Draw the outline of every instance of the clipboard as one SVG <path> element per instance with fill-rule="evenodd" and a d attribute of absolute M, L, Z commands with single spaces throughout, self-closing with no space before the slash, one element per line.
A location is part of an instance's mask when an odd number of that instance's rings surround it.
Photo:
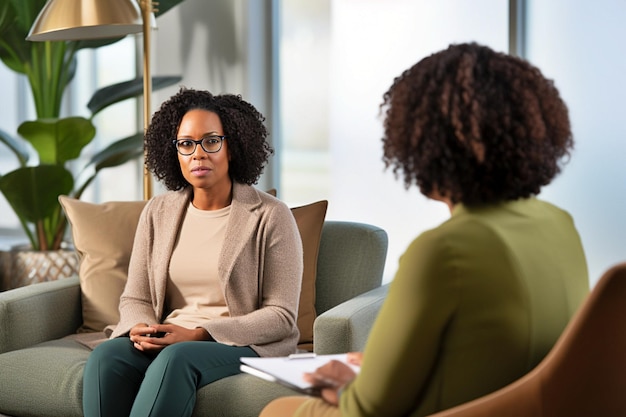
<path fill-rule="evenodd" d="M 294 390 L 309 395 L 319 395 L 319 390 L 303 379 L 304 372 L 313 372 L 319 367 L 333 360 L 338 360 L 345 363 L 358 373 L 360 368 L 347 362 L 347 354 L 317 355 L 309 353 L 291 355 L 287 357 L 244 357 L 240 358 L 241 363 L 240 368 L 241 371 L 258 377 L 271 382 L 275 382 Z"/>

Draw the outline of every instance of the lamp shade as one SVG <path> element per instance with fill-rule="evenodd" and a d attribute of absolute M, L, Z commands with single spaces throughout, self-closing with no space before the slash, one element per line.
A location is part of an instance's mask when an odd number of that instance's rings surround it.
<path fill-rule="evenodd" d="M 134 33 L 142 32 L 143 28 L 142 14 L 139 6 L 135 0 L 48 0 L 39 14 L 26 39 L 32 41 L 80 40 L 119 37 Z M 156 21 L 152 12 L 150 26 L 156 29 Z"/>

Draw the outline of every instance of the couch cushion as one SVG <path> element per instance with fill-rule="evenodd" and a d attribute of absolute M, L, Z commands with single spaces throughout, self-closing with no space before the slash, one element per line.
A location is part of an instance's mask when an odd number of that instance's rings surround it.
<path fill-rule="evenodd" d="M 66 338 L 39 344 L 29 348 L 4 353 L 0 355 L 0 386 L 0 413 L 17 416 L 76 417 L 82 416 L 82 374 L 90 349 L 70 338 Z"/>
<path fill-rule="evenodd" d="M 197 398 L 192 417 L 222 417 L 226 416 L 249 417 L 257 417 L 265 406 L 272 400 L 280 397 L 298 395 L 299 393 L 282 385 L 243 373 L 218 380 L 201 388 L 197 392 Z"/>
<path fill-rule="evenodd" d="M 301 294 L 300 297 L 297 326 L 300 332 L 299 347 L 301 349 L 313 351 L 313 326 L 316 315 L 315 303 L 316 299 L 315 289 L 316 285 L 317 268 L 317 264 L 321 235 L 328 203 L 325 199 L 308 205 L 292 208 L 292 212 L 298 226 L 302 240 L 304 257 L 303 261 L 304 265 Z"/>
<path fill-rule="evenodd" d="M 136 228 L 145 201 L 125 202 L 110 202 L 99 204 L 85 202 L 65 196 L 60 196 L 59 200 L 71 226 L 73 242 L 80 259 L 79 271 L 83 317 L 83 322 L 80 331 L 102 331 L 108 324 L 116 324 L 119 320 L 118 303 L 127 278 L 128 265 Z"/>
<path fill-rule="evenodd" d="M 84 334 L 38 344 L 30 348 L 0 354 L 0 396 L 0 415 L 62 417 L 82 417 L 82 380 L 83 370 L 90 351 L 83 343 Z M 220 416 L 252 417 L 258 415 L 264 406 L 273 399 L 283 396 L 298 394 L 281 385 L 246 374 L 240 374 L 216 381 L 199 389 L 193 417 Z"/>
<path fill-rule="evenodd" d="M 110 202 L 99 204 L 85 202 L 65 196 L 58 197 L 72 228 L 73 243 L 80 258 L 79 272 L 81 287 L 83 322 L 80 331 L 102 331 L 108 324 L 116 324 L 119 319 L 118 303 L 126 281 L 129 260 L 137 222 L 146 201 L 126 202 Z M 292 209 L 303 243 L 304 257 L 304 268 L 298 322 L 300 333 L 299 348 L 312 351 L 313 333 L 313 323 L 316 317 L 315 306 L 315 282 L 320 238 L 328 203 L 324 200 Z"/>

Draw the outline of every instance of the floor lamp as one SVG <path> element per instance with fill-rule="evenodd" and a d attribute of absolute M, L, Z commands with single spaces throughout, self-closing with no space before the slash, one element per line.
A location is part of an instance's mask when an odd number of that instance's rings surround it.
<path fill-rule="evenodd" d="M 91 39 L 120 37 L 139 32 L 143 32 L 143 125 L 144 131 L 148 127 L 150 120 L 152 81 L 150 69 L 151 30 L 156 27 L 152 0 L 48 0 L 35 21 L 26 39 L 32 41 L 86 40 Z M 143 196 L 146 201 L 152 196 L 152 182 L 150 174 L 144 164 L 143 171 Z"/>

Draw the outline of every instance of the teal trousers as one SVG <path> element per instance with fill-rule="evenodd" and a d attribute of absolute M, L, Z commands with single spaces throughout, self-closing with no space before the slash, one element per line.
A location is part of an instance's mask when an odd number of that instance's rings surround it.
<path fill-rule="evenodd" d="M 128 337 L 121 337 L 107 341 L 96 347 L 89 357 L 84 369 L 83 382 L 83 411 L 85 417 L 119 417 L 130 416 L 134 417 L 161 416 L 174 417 L 191 416 L 195 402 L 197 389 L 219 379 L 239 373 L 240 357 L 258 356 L 251 348 L 229 346 L 214 342 L 203 341 L 183 342 L 168 346 L 157 354 L 149 354 L 136 350 Z"/>

